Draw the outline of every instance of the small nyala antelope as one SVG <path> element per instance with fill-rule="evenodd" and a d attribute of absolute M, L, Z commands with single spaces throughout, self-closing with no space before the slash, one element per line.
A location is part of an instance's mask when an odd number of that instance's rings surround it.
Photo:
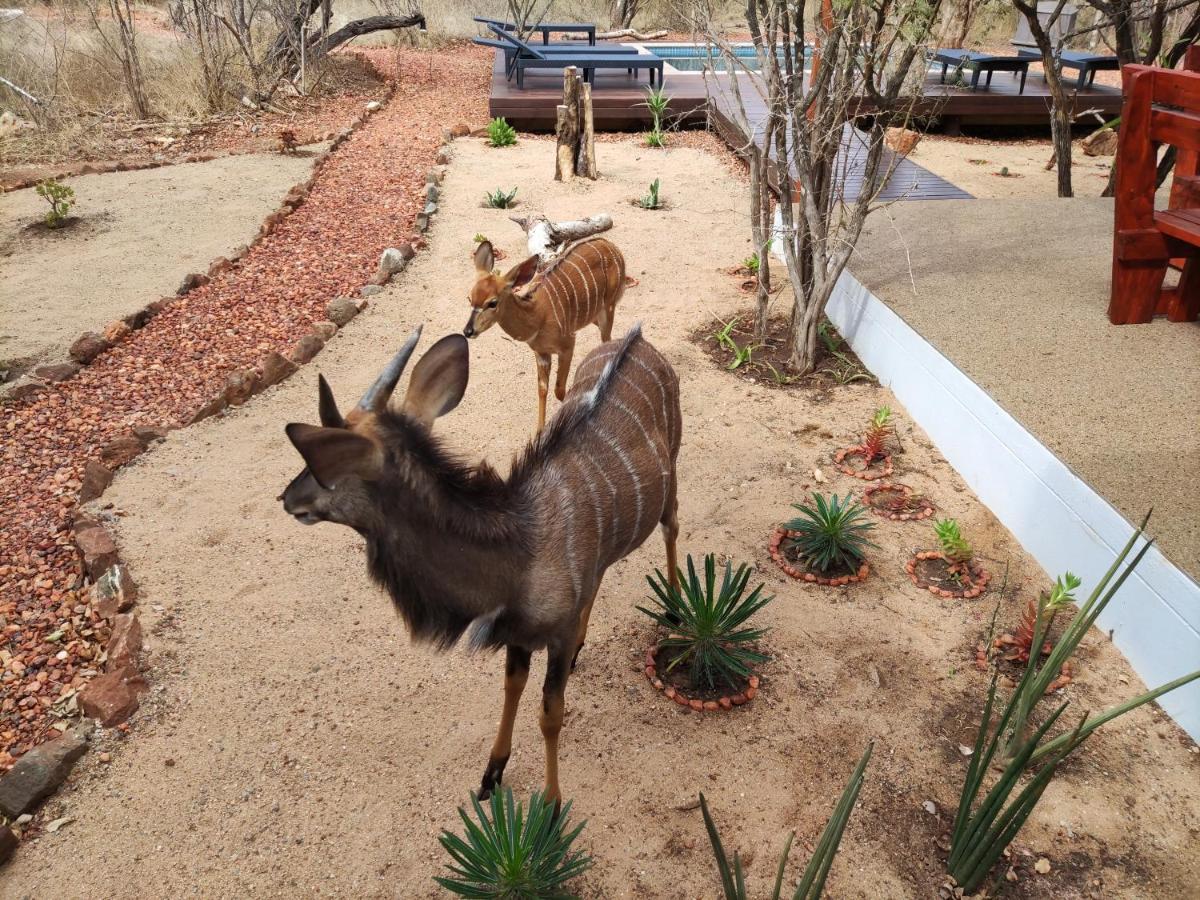
<path fill-rule="evenodd" d="M 495 259 L 491 242 L 481 242 L 474 255 L 477 278 L 468 295 L 472 309 L 463 333 L 470 339 L 498 323 L 508 335 L 529 345 L 536 357 L 539 395 L 538 430 L 544 426 L 552 355 L 558 356 L 555 390 L 556 399 L 563 401 L 578 330 L 596 323 L 605 342 L 610 340 L 615 308 L 625 289 L 625 261 L 619 249 L 604 237 L 591 237 L 573 244 L 543 272 L 538 272 L 539 257 L 531 256 L 502 276 L 494 272 Z"/>
<path fill-rule="evenodd" d="M 480 788 L 484 797 L 499 783 L 510 754 L 513 725 L 534 650 L 547 649 L 548 659 L 540 719 L 545 745 L 546 796 L 560 800 L 556 750 L 563 720 L 565 686 L 586 636 L 590 612 L 606 569 L 641 545 L 660 523 L 673 585 L 676 581 L 677 497 L 676 464 L 682 428 L 677 375 L 636 326 L 624 339 L 600 345 L 579 365 L 571 391 L 553 419 L 514 461 L 506 480 L 485 464 L 469 467 L 450 455 L 430 430 L 434 420 L 456 408 L 468 383 L 468 341 L 460 334 L 442 338 L 415 364 L 403 402 L 389 410 L 388 401 L 420 336 L 419 327 L 351 413 L 343 417 L 323 376 L 319 381 L 320 426 L 290 423 L 285 431 L 307 465 L 282 494 L 284 510 L 306 525 L 327 521 L 352 527 L 366 539 L 369 573 L 391 596 L 413 638 L 447 650 L 466 632 L 471 648 L 506 648 L 503 712 Z"/>

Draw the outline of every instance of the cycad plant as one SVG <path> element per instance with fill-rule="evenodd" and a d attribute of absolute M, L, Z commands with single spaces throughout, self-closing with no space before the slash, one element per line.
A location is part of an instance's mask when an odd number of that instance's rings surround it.
<path fill-rule="evenodd" d="M 958 570 L 970 563 L 973 557 L 973 551 L 968 541 L 962 536 L 960 527 L 956 520 L 951 518 L 936 520 L 934 526 L 940 549 L 946 561 L 951 564 L 952 569 Z"/>
<path fill-rule="evenodd" d="M 727 562 L 721 582 L 717 584 L 715 554 L 707 554 L 704 560 L 704 580 L 698 576 L 691 555 L 686 559 L 687 571 L 678 570 L 680 586 L 675 589 L 660 570 L 647 579 L 653 591 L 654 608 L 637 607 L 671 633 L 658 644 L 661 649 L 674 652 L 665 661 L 664 671 L 687 666 L 689 683 L 694 687 L 712 690 L 721 685 L 737 688 L 753 673 L 753 667 L 767 661 L 768 657 L 749 646 L 763 636 L 765 629 L 749 626 L 748 620 L 773 599 L 773 595 L 763 595 L 763 583 L 746 595 L 751 569 L 743 564 L 734 571 L 731 563 Z"/>
<path fill-rule="evenodd" d="M 828 874 L 850 815 L 862 786 L 864 772 L 871 755 L 873 744 L 868 744 L 821 835 L 814 851 L 792 896 L 793 900 L 820 900 Z M 702 812 L 721 878 L 725 900 L 748 900 L 741 860 L 736 851 L 731 866 L 702 792 L 700 798 Z M 794 838 L 794 832 L 788 836 L 777 867 L 772 900 L 780 900 L 786 864 Z"/>
<path fill-rule="evenodd" d="M 520 802 L 515 804 L 511 788 L 492 793 L 487 810 L 473 793 L 471 799 L 477 821 L 473 821 L 460 806 L 459 813 L 465 827 L 465 838 L 445 830 L 438 839 L 454 861 L 446 864 L 453 876 L 435 876 L 435 881 L 455 895 L 468 898 L 507 900 L 567 900 L 576 896 L 565 889 L 565 884 L 589 868 L 593 861 L 585 852 L 570 849 L 587 822 L 568 830 L 569 801 L 559 810 L 539 793 L 532 795 L 527 813 Z"/>
<path fill-rule="evenodd" d="M 849 494 L 842 500 L 835 494 L 828 496 L 813 492 L 811 504 L 792 504 L 802 514 L 785 523 L 783 527 L 789 532 L 791 545 L 813 572 L 826 574 L 856 570 L 863 561 L 867 548 L 878 548 L 866 535 L 876 526 L 866 519 L 866 509 Z"/>
<path fill-rule="evenodd" d="M 1061 762 L 1082 744 L 1099 726 L 1200 677 L 1200 669 L 1138 696 L 1096 716 L 1084 715 L 1073 729 L 1048 740 L 1045 736 L 1070 704 L 1064 702 L 1031 734 L 1028 719 L 1035 705 L 1098 616 L 1140 562 L 1152 544 L 1148 540 L 1121 573 L 1112 581 L 1142 534 L 1146 523 L 1145 519 L 1056 642 L 1044 663 L 1033 653 L 1023 675 L 994 724 L 993 713 L 999 670 L 994 671 L 952 830 L 948 872 L 967 894 L 976 890 L 1032 812 Z M 1040 647 L 1055 613 L 1070 601 L 1070 592 L 1079 580 L 1065 575 L 1056 582 L 1055 590 L 1039 599 L 1039 613 L 1034 624 L 1032 647 Z M 1006 760 L 1003 771 L 987 793 L 983 794 L 985 779 L 994 760 Z M 1034 774 L 1032 769 L 1039 761 L 1044 764 Z"/>
<path fill-rule="evenodd" d="M 885 405 L 876 410 L 860 447 L 864 465 L 868 466 L 885 455 L 885 444 L 887 440 L 894 432 L 894 428 L 890 423 L 892 412 L 890 408 Z"/>

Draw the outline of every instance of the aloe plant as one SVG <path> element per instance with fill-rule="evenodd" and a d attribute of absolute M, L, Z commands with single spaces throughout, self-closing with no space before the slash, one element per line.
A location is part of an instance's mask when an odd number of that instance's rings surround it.
<path fill-rule="evenodd" d="M 894 433 L 894 428 L 891 424 L 892 411 L 888 406 L 882 406 L 876 410 L 860 447 L 864 463 L 869 466 L 873 462 L 884 455 L 886 441 Z"/>
<path fill-rule="evenodd" d="M 570 849 L 587 822 L 582 822 L 572 829 L 568 829 L 569 801 L 558 810 L 538 792 L 531 797 L 527 813 L 520 802 L 515 804 L 511 788 L 492 793 L 487 810 L 473 793 L 471 800 L 477 822 L 473 821 L 460 806 L 459 813 L 465 827 L 465 839 L 447 830 L 438 839 L 454 862 L 446 863 L 452 876 L 434 876 L 436 882 L 457 896 L 471 898 L 502 898 L 506 900 L 567 900 L 576 896 L 565 890 L 565 884 L 591 866 L 592 860 L 585 852 Z"/>
<path fill-rule="evenodd" d="M 1153 542 L 1148 541 L 1113 582 L 1114 577 L 1144 532 L 1145 519 L 1053 647 L 1044 663 L 1033 652 L 1023 675 L 993 725 L 993 718 L 999 669 L 995 668 L 963 786 L 951 838 L 948 872 L 967 894 L 975 891 L 1033 811 L 1060 764 L 1102 725 L 1200 677 L 1200 669 L 1124 702 L 1101 715 L 1081 717 L 1073 729 L 1046 740 L 1048 733 L 1070 705 L 1065 701 L 1031 734 L 1028 725 L 1030 712 L 1098 616 L 1140 562 Z M 1033 647 L 1040 647 L 1055 612 L 1065 607 L 1078 580 L 1068 574 L 1057 580 L 1055 589 L 1039 601 L 1039 613 L 1034 622 Z M 994 760 L 1006 760 L 1000 775 L 984 795 L 986 776 Z M 1041 761 L 1042 765 L 1029 779 L 1024 778 Z"/>
<path fill-rule="evenodd" d="M 637 201 L 638 205 L 647 210 L 656 210 L 662 207 L 662 202 L 660 196 L 660 179 L 658 177 L 650 184 L 648 193 Z"/>
<path fill-rule="evenodd" d="M 518 188 L 514 187 L 511 191 L 505 191 L 499 188 L 492 192 L 485 193 L 485 205 L 491 208 L 505 209 L 509 208 L 513 205 Z"/>
<path fill-rule="evenodd" d="M 764 595 L 762 583 L 747 595 L 746 590 L 751 571 L 749 566 L 742 564 L 735 571 L 727 561 L 721 583 L 717 585 L 715 555 L 707 554 L 704 560 L 704 580 L 699 579 L 691 555 L 686 558 L 687 572 L 678 569 L 679 587 L 673 587 L 660 570 L 647 579 L 654 593 L 654 608 L 636 607 L 672 633 L 659 643 L 660 648 L 676 651 L 664 669 L 670 671 L 678 666 L 687 665 L 689 682 L 694 686 L 713 690 L 720 684 L 737 687 L 753 673 L 753 666 L 766 662 L 768 657 L 752 649 L 749 645 L 763 636 L 765 629 L 748 626 L 748 619 L 773 600 L 773 595 Z"/>
<path fill-rule="evenodd" d="M 933 526 L 943 555 L 947 561 L 956 566 L 967 565 L 973 557 L 973 551 L 969 543 L 962 535 L 960 527 L 957 521 L 951 518 L 936 520 Z"/>
<path fill-rule="evenodd" d="M 873 749 L 872 743 L 867 746 L 822 833 L 812 855 L 792 896 L 793 900 L 820 900 L 828 874 L 849 818 L 862 786 L 864 773 Z M 747 900 L 748 896 L 740 858 L 736 851 L 731 865 L 702 792 L 700 798 L 702 813 L 721 879 L 725 900 Z M 794 831 L 788 835 L 777 868 L 771 900 L 780 900 L 785 869 L 794 837 Z"/>
<path fill-rule="evenodd" d="M 876 526 L 866 519 L 866 509 L 849 494 L 843 499 L 834 494 L 827 497 L 814 491 L 811 504 L 792 504 L 802 514 L 785 523 L 784 529 L 793 533 L 790 538 L 791 544 L 812 571 L 823 573 L 857 569 L 864 558 L 867 548 L 878 548 L 866 535 Z"/>
<path fill-rule="evenodd" d="M 488 144 L 493 147 L 502 147 L 514 145 L 517 140 L 516 130 L 502 117 L 496 117 L 487 124 Z"/>

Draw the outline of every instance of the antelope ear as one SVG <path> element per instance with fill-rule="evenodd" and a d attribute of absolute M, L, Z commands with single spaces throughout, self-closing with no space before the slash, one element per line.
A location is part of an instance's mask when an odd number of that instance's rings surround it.
<path fill-rule="evenodd" d="M 431 347 L 414 367 L 402 408 L 404 413 L 430 427 L 435 419 L 453 410 L 463 398 L 469 379 L 469 352 L 467 339 L 462 334 L 452 334 L 444 337 Z"/>
<path fill-rule="evenodd" d="M 505 276 L 505 281 L 511 288 L 515 290 L 528 284 L 536 276 L 539 259 L 537 255 L 529 257 L 511 269 Z"/>
<path fill-rule="evenodd" d="M 291 422 L 285 429 L 288 437 L 304 459 L 309 470 L 320 485 L 326 489 L 334 488 L 343 479 L 354 476 L 364 479 L 377 477 L 382 466 L 381 452 L 375 443 L 368 438 L 344 428 L 321 427 Z"/>
<path fill-rule="evenodd" d="M 319 412 L 321 425 L 332 428 L 345 428 L 345 422 L 339 411 L 331 389 L 323 374 L 320 374 L 318 383 L 319 393 Z"/>
<path fill-rule="evenodd" d="M 493 270 L 495 263 L 493 247 L 490 241 L 482 241 L 475 250 L 474 257 L 474 262 L 478 273 L 483 274 L 490 274 Z"/>

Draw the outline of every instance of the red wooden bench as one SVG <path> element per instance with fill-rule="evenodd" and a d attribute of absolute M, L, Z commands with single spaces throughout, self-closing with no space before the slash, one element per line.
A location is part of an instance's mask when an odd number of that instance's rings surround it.
<path fill-rule="evenodd" d="M 1200 46 L 1189 48 L 1183 71 L 1136 65 L 1125 66 L 1122 71 L 1125 97 L 1118 142 L 1112 289 L 1108 315 L 1113 324 L 1148 323 L 1155 314 L 1164 314 L 1174 322 L 1195 321 L 1200 315 Z M 1168 210 L 1154 211 L 1158 150 L 1164 144 L 1178 148 Z M 1164 287 L 1165 272 L 1173 266 L 1181 271 L 1175 287 Z"/>

